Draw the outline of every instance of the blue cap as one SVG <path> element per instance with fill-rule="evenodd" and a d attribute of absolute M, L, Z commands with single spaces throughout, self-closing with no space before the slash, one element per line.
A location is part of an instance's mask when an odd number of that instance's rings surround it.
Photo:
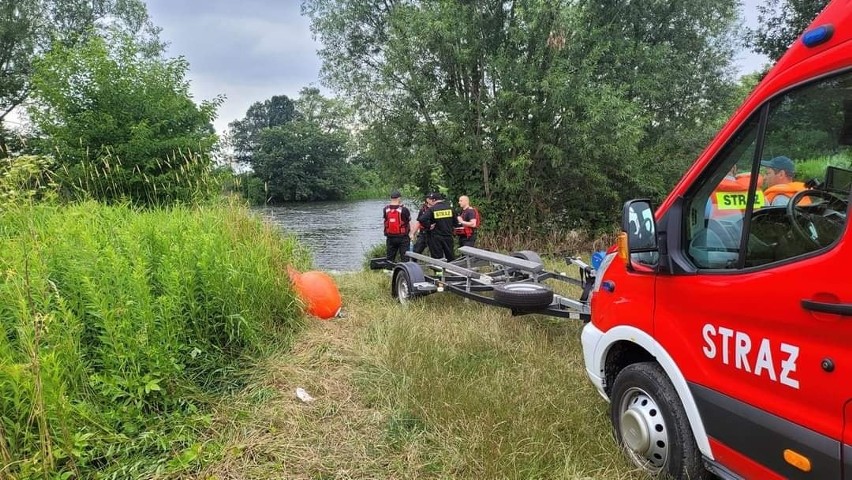
<path fill-rule="evenodd" d="M 788 176 L 792 177 L 795 172 L 795 168 L 794 164 L 792 160 L 785 156 L 779 156 L 767 161 L 761 161 L 761 166 L 773 169 L 777 171 L 784 171 L 788 173 Z"/>

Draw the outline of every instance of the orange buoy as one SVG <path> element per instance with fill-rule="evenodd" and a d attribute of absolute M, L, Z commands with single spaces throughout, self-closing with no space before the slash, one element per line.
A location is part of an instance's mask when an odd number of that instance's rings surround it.
<path fill-rule="evenodd" d="M 308 313 L 321 319 L 330 319 L 338 314 L 342 305 L 342 300 L 338 289 L 333 279 L 328 274 L 318 271 L 299 272 L 293 268 L 288 266 L 288 274 L 297 294 L 306 305 L 306 309 Z"/>

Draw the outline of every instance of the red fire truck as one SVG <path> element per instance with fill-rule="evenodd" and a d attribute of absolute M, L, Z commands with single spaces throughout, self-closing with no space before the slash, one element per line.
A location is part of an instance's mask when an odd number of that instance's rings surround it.
<path fill-rule="evenodd" d="M 852 479 L 852 235 L 848 226 L 850 192 L 852 188 L 852 0 L 834 0 L 769 72 L 656 210 L 644 199 L 625 203 L 621 235 L 599 268 L 591 300 L 591 322 L 584 327 L 582 338 L 587 375 L 609 403 L 616 439 L 633 462 L 653 476 L 699 479 L 717 476 L 726 479 Z"/>

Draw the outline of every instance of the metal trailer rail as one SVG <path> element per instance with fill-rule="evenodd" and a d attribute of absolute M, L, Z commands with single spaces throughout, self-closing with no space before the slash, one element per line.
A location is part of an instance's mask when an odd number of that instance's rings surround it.
<path fill-rule="evenodd" d="M 533 251 L 520 251 L 509 255 L 471 247 L 460 247 L 462 256 L 451 262 L 411 252 L 405 252 L 410 261 L 395 263 L 382 259 L 374 259 L 369 263 L 372 269 L 392 269 L 391 295 L 403 303 L 419 297 L 439 292 L 447 291 L 482 303 L 511 309 L 513 315 L 540 314 L 581 320 L 585 322 L 590 321 L 589 294 L 595 282 L 595 270 L 578 258 L 566 258 L 566 262 L 579 268 L 579 278 L 570 277 L 560 273 L 546 271 L 540 257 Z M 555 293 L 543 282 L 550 279 L 571 284 L 583 288 L 580 299 L 573 299 Z"/>

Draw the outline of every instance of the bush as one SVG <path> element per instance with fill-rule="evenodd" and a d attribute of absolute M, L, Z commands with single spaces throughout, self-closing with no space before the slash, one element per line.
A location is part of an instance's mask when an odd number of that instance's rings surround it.
<path fill-rule="evenodd" d="M 33 200 L 47 200 L 54 199 L 56 195 L 56 187 L 51 169 L 53 162 L 51 158 L 42 156 L 26 155 L 4 158 L 0 164 L 0 205 L 5 206 Z"/>
<path fill-rule="evenodd" d="M 300 325 L 299 309 L 286 277 L 286 264 L 306 267 L 309 259 L 294 240 L 283 237 L 238 207 L 177 208 L 140 213 L 126 206 L 105 206 L 91 202 L 69 207 L 21 206 L 0 212 L 0 327 L 0 457 L 6 474 L 16 478 L 132 478 L 187 468 L 201 453 L 196 435 L 209 424 L 211 394 L 240 386 L 238 372 L 275 341 L 292 334 Z"/>

